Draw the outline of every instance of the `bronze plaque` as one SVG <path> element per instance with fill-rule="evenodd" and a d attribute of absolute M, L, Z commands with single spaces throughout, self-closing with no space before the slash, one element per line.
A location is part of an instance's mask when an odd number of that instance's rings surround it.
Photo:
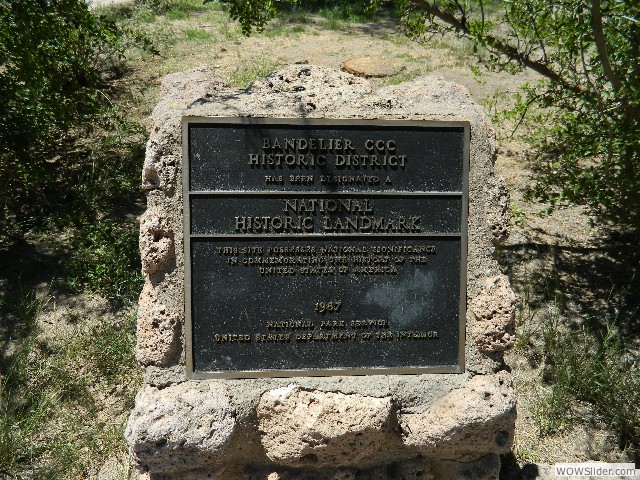
<path fill-rule="evenodd" d="M 469 139 L 468 122 L 386 121 L 184 117 L 183 122 L 183 178 L 185 241 L 185 284 L 187 364 L 189 378 L 223 378 L 422 373 L 458 373 L 464 370 Z"/>

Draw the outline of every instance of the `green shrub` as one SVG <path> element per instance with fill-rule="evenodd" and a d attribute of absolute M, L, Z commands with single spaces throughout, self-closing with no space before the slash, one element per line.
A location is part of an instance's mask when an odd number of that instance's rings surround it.
<path fill-rule="evenodd" d="M 80 227 L 109 212 L 121 210 L 124 204 L 134 204 L 141 195 L 139 187 L 139 175 L 144 155 L 144 139 L 146 135 L 142 126 L 119 118 L 111 111 L 92 122 L 74 128 L 74 132 L 58 144 L 56 152 L 41 152 L 34 162 L 16 163 L 21 173 L 0 169 L 0 222 L 5 228 L 1 235 L 13 232 L 37 231 L 68 227 Z"/>
<path fill-rule="evenodd" d="M 102 21 L 90 13 L 84 0 L 47 0 L 37 1 L 7 0 L 0 3 L 0 97 L 4 99 L 0 107 L 0 153 L 9 155 L 14 170 L 25 177 L 37 175 L 42 166 L 31 155 L 31 148 L 50 140 L 61 131 L 65 130 L 82 118 L 95 112 L 103 102 L 98 89 L 104 85 L 98 67 L 105 56 L 118 55 L 118 31 L 114 23 Z"/>
<path fill-rule="evenodd" d="M 136 193 L 146 133 L 142 127 L 127 119 L 114 107 L 110 98 L 116 95 L 110 80 L 123 72 L 124 52 L 134 44 L 153 52 L 153 45 L 141 30 L 130 25 L 118 24 L 112 14 L 93 15 L 84 0 L 45 0 L 34 2 L 13 0 L 0 2 L 0 141 L 0 235 L 21 234 L 29 230 L 87 223 L 114 206 L 121 206 L 124 200 L 131 200 Z"/>
<path fill-rule="evenodd" d="M 540 80 L 523 86 L 510 115 L 516 125 L 533 112 L 529 125 L 534 132 L 529 138 L 537 148 L 538 174 L 529 195 L 554 207 L 570 204 L 584 205 L 607 222 L 622 225 L 640 233 L 640 67 L 640 25 L 637 2 L 590 0 L 557 0 L 551 8 L 547 0 L 524 0 L 506 3 L 498 10 L 489 2 L 428 1 L 420 2 L 402 2 L 402 20 L 411 36 L 427 38 L 435 33 L 454 33 L 469 40 L 481 62 L 491 69 L 516 73 L 528 68 L 540 75 Z M 491 12 L 486 9 L 486 5 L 492 6 Z"/>
<path fill-rule="evenodd" d="M 124 303 L 134 301 L 138 296 L 142 286 L 142 277 L 140 273 L 140 261 L 138 251 L 138 231 L 135 226 L 125 223 L 119 223 L 112 220 L 104 220 L 86 226 L 78 230 L 72 242 L 73 246 L 71 257 L 67 267 L 70 285 L 77 289 L 85 289 L 105 296 L 116 301 Z"/>

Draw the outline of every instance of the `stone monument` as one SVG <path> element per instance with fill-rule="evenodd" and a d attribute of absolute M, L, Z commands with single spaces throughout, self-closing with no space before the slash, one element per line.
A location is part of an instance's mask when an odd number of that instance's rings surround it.
<path fill-rule="evenodd" d="M 155 109 L 142 178 L 149 206 L 141 221 L 140 243 L 145 284 L 139 306 L 137 356 L 145 377 L 125 432 L 133 463 L 140 475 L 155 479 L 498 479 L 499 455 L 511 450 L 517 404 L 510 375 L 503 361 L 503 352 L 513 346 L 515 298 L 492 253 L 508 233 L 507 196 L 503 181 L 494 174 L 495 146 L 490 121 L 462 87 L 431 76 L 374 91 L 368 81 L 340 71 L 309 65 L 293 65 L 252 83 L 244 90 L 232 90 L 206 68 L 166 76 L 162 86 L 162 99 Z"/>

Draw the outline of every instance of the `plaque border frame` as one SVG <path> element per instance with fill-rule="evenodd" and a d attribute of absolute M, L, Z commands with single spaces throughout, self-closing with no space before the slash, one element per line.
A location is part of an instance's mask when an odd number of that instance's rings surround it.
<path fill-rule="evenodd" d="M 466 358 L 465 354 L 466 336 L 468 243 L 469 183 L 470 155 L 470 121 L 411 120 L 343 118 L 247 117 L 224 117 L 182 116 L 182 154 L 181 169 L 183 216 L 184 310 L 184 339 L 186 376 L 188 380 L 215 379 L 243 379 L 380 375 L 453 374 L 465 373 Z M 193 337 L 191 311 L 191 245 L 189 195 L 200 193 L 189 189 L 189 124 L 260 125 L 270 125 L 347 126 L 355 124 L 376 127 L 413 127 L 463 129 L 463 164 L 462 193 L 462 204 L 460 238 L 461 247 L 460 280 L 458 364 L 442 366 L 407 367 L 345 368 L 326 369 L 226 371 L 196 372 L 193 367 Z M 391 195 L 423 195 L 449 193 L 447 192 L 401 192 L 387 192 Z M 251 235 L 258 238 L 286 238 L 286 235 L 279 234 Z M 301 195 L 323 193 L 315 191 L 300 191 Z M 281 191 L 266 191 L 258 193 L 270 193 L 281 194 Z M 346 192 L 350 194 L 361 195 L 369 192 Z M 215 237 L 233 237 L 233 235 L 223 234 Z M 340 237 L 349 237 L 349 234 L 341 234 Z M 371 192 L 380 196 L 383 192 Z M 403 238 L 412 234 L 401 234 Z"/>

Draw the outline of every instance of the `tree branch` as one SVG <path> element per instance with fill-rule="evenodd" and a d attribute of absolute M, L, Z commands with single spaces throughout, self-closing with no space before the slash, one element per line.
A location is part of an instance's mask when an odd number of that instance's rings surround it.
<path fill-rule="evenodd" d="M 594 39 L 600 61 L 602 65 L 605 75 L 613 87 L 615 92 L 618 93 L 622 87 L 622 85 L 619 79 L 614 72 L 608 57 L 606 46 L 606 41 L 603 30 L 602 15 L 599 0 L 591 0 L 591 21 L 594 35 Z"/>
<path fill-rule="evenodd" d="M 527 55 L 522 53 L 516 48 L 506 43 L 494 36 L 486 34 L 479 40 L 487 46 L 528 68 L 538 73 L 552 81 L 560 84 L 565 88 L 577 93 L 581 93 L 581 88 L 568 82 L 545 64 L 534 60 Z M 413 3 L 431 15 L 440 19 L 465 35 L 471 36 L 471 33 L 466 24 L 451 13 L 440 9 L 435 4 L 425 0 L 412 0 Z"/>

